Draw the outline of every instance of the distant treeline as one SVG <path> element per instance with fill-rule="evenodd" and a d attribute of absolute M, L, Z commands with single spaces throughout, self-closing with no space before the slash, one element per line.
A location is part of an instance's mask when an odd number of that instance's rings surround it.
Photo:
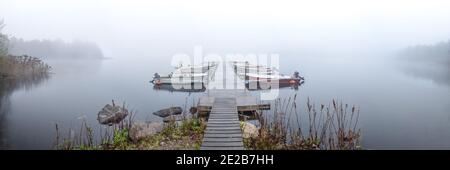
<path fill-rule="evenodd" d="M 400 58 L 405 61 L 400 67 L 408 74 L 418 77 L 428 79 L 438 84 L 450 85 L 450 40 L 446 42 L 442 42 L 431 45 L 418 45 L 409 47 L 404 49 L 400 51 Z"/>
<path fill-rule="evenodd" d="M 29 55 L 38 57 L 44 59 L 68 58 L 71 59 L 90 59 L 103 58 L 103 54 L 99 47 L 95 44 L 90 42 L 80 41 L 74 41 L 69 43 L 61 40 L 32 40 L 28 41 L 13 37 L 9 39 L 8 53 L 12 55 Z"/>
<path fill-rule="evenodd" d="M 51 67 L 38 58 L 36 57 L 26 55 L 22 54 L 18 55 L 11 55 L 8 47 L 9 43 L 9 39 L 6 35 L 1 32 L 4 26 L 3 21 L 0 21 L 0 81 L 7 79 L 13 78 L 36 77 L 40 77 L 47 74 L 50 71 Z"/>
<path fill-rule="evenodd" d="M 421 61 L 424 62 L 429 62 L 431 63 L 443 65 L 450 66 L 450 39 L 449 41 L 437 43 L 438 44 L 428 45 L 418 45 L 409 47 L 401 51 L 400 54 L 404 59 Z"/>
<path fill-rule="evenodd" d="M 8 53 L 8 37 L 4 34 L 2 34 L 2 30 L 4 26 L 3 21 L 2 19 L 0 22 L 0 57 L 6 56 Z"/>

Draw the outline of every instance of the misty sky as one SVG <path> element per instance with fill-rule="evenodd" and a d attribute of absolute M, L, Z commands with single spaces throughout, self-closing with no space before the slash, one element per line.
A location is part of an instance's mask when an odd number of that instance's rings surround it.
<path fill-rule="evenodd" d="M 274 49 L 292 49 L 303 48 L 320 49 L 324 47 L 340 49 L 393 49 L 416 44 L 429 44 L 450 39 L 450 1 L 424 0 L 387 0 L 365 1 L 358 0 L 330 1 L 263 1 L 255 0 L 242 2 L 238 0 L 231 0 L 215 2 L 209 0 L 199 1 L 148 1 L 126 0 L 121 1 L 105 0 L 0 0 L 0 18 L 4 18 L 6 25 L 3 33 L 26 39 L 59 39 L 70 41 L 78 39 L 95 42 L 105 51 L 114 53 L 118 49 L 155 49 L 166 48 L 174 46 L 185 49 L 192 49 L 194 45 L 201 45 L 217 49 L 229 50 L 237 48 L 246 48 L 250 50 L 277 47 Z"/>

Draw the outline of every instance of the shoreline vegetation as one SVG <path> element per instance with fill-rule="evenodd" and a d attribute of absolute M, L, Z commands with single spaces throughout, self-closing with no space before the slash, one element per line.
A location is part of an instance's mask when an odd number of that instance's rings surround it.
<path fill-rule="evenodd" d="M 5 25 L 4 25 L 3 21 L 0 21 L 0 80 L 11 78 L 24 78 L 36 76 L 41 76 L 48 73 L 50 71 L 51 67 L 38 58 L 26 55 L 20 55 L 18 56 L 9 54 L 9 38 L 1 32 Z"/>
<path fill-rule="evenodd" d="M 321 104 L 318 108 L 308 100 L 306 107 L 306 113 L 297 111 L 296 95 L 292 98 L 274 100 L 274 109 L 265 113 L 256 113 L 257 121 L 256 125 L 248 122 L 244 120 L 240 120 L 244 138 L 244 145 L 246 150 L 350 150 L 361 149 L 360 142 L 361 132 L 358 125 L 359 111 L 357 107 L 350 107 L 346 104 L 339 103 L 334 100 L 327 106 Z M 164 122 L 138 122 L 134 120 L 134 113 L 127 110 L 124 103 L 122 107 L 127 117 L 115 124 L 111 125 L 101 125 L 103 130 L 97 131 L 101 134 L 94 134 L 94 129 L 84 121 L 83 121 L 79 131 L 75 133 L 72 130 L 62 138 L 58 125 L 56 123 L 56 139 L 54 148 L 58 150 L 198 150 L 201 145 L 204 132 L 206 128 L 206 120 L 195 113 L 193 114 L 184 109 L 180 119 L 174 119 Z M 306 116 L 308 119 L 301 119 Z M 141 132 L 138 130 L 145 130 Z"/>
<path fill-rule="evenodd" d="M 4 26 L 3 21 L 0 21 L 0 97 L 4 96 L 4 91 L 16 87 L 24 86 L 35 84 L 39 82 L 44 79 L 47 79 L 50 71 L 51 67 L 38 58 L 26 55 L 22 55 L 18 56 L 9 54 L 8 46 L 9 42 L 8 37 L 1 32 Z"/>
<path fill-rule="evenodd" d="M 195 118 L 191 118 L 189 119 L 183 119 L 178 125 L 175 121 L 168 123 L 164 123 L 163 127 L 161 131 L 152 135 L 141 138 L 137 141 L 133 141 L 130 137 L 130 128 L 132 128 L 129 124 L 119 125 L 115 125 L 106 128 L 106 130 L 100 135 L 100 139 L 97 143 L 94 139 L 93 128 L 89 126 L 84 122 L 79 132 L 71 137 L 60 139 L 60 136 L 57 123 L 56 126 L 55 124 L 57 137 L 55 144 L 55 149 L 60 150 L 199 150 L 203 136 L 203 132 L 206 124 L 199 119 Z"/>
<path fill-rule="evenodd" d="M 37 77 L 39 77 L 50 72 L 51 68 L 51 67 L 38 58 L 25 55 L 19 56 L 8 55 L 6 56 L 0 56 L 0 79 L 10 79 L 39 76 Z"/>
<path fill-rule="evenodd" d="M 113 124 L 109 124 L 101 125 L 99 132 L 99 134 L 94 134 L 94 129 L 83 120 L 79 131 L 75 133 L 69 133 L 66 138 L 61 138 L 58 124 L 55 124 L 56 134 L 56 139 L 54 148 L 58 150 L 142 150 L 146 149 L 161 150 L 194 150 L 199 149 L 202 141 L 204 131 L 206 127 L 206 123 L 200 118 L 188 116 L 186 112 L 181 113 L 182 119 L 178 121 L 174 119 L 164 123 L 162 122 L 138 122 L 134 120 L 134 112 L 127 109 L 125 103 L 119 108 L 125 113 L 119 113 L 126 116 L 121 120 Z M 118 107 L 114 105 L 114 99 L 111 106 Z M 94 139 L 96 136 L 100 138 Z"/>
<path fill-rule="evenodd" d="M 258 122 L 260 125 L 257 135 L 250 135 L 250 137 L 244 139 L 244 145 L 247 149 L 266 150 L 353 150 L 362 149 L 360 145 L 361 131 L 358 125 L 359 115 L 359 109 L 355 106 L 351 107 L 347 104 L 340 103 L 333 99 L 331 104 L 317 106 L 311 102 L 308 97 L 306 107 L 306 111 L 302 112 L 297 106 L 297 94 L 292 97 L 281 99 L 276 99 L 273 104 L 274 108 L 263 116 L 258 116 Z"/>

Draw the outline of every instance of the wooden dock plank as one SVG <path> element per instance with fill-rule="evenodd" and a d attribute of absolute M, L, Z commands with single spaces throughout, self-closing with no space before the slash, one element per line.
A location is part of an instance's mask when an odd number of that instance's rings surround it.
<path fill-rule="evenodd" d="M 240 130 L 240 128 L 238 125 L 237 127 L 231 126 L 233 127 L 228 126 L 224 127 L 210 126 L 211 127 L 207 127 L 206 130 L 216 131 L 223 130 L 223 131 L 230 130 Z"/>
<path fill-rule="evenodd" d="M 235 121 L 235 118 L 216 118 L 214 119 L 209 119 L 209 121 Z"/>
<path fill-rule="evenodd" d="M 213 130 L 211 131 L 207 130 L 207 133 L 210 134 L 236 134 L 236 136 L 232 136 L 227 138 L 237 137 L 241 137 L 243 135 L 239 134 L 242 132 L 238 130 L 219 131 L 215 131 Z"/>
<path fill-rule="evenodd" d="M 228 141 L 225 142 L 223 141 L 209 142 L 205 142 L 201 145 L 207 147 L 209 146 L 218 147 L 239 147 L 243 146 L 242 141 L 242 140 L 238 141 Z"/>
<path fill-rule="evenodd" d="M 244 150 L 244 149 L 243 145 L 242 147 L 203 147 L 203 146 L 199 149 L 204 150 Z"/>
<path fill-rule="evenodd" d="M 218 118 L 232 118 L 230 119 L 238 118 L 238 114 L 237 113 L 233 115 L 229 114 L 227 115 L 223 114 L 211 115 L 210 117 L 211 119 Z"/>
<path fill-rule="evenodd" d="M 223 116 L 218 115 L 214 116 L 210 117 L 211 118 L 207 120 L 211 120 L 224 119 L 230 119 L 234 120 L 238 119 L 238 116 L 237 115 L 229 116 Z M 226 120 L 229 121 L 231 120 Z"/>
<path fill-rule="evenodd" d="M 235 122 L 237 123 L 228 123 L 230 122 L 220 123 L 212 122 L 208 124 L 211 125 L 208 127 L 221 126 L 240 126 L 240 123 Z"/>
<path fill-rule="evenodd" d="M 222 121 L 215 119 L 217 120 L 211 120 L 207 123 L 212 124 L 230 124 L 235 123 L 240 124 L 240 122 L 238 121 Z"/>
<path fill-rule="evenodd" d="M 207 142 L 221 142 L 225 141 L 232 142 L 242 142 L 242 139 L 240 138 L 204 138 L 204 140 L 202 141 Z"/>
<path fill-rule="evenodd" d="M 217 113 L 213 115 L 210 116 L 224 115 L 227 116 L 225 115 L 232 116 L 236 115 L 236 113 L 234 112 L 221 112 L 219 111 L 221 113 Z M 217 112 L 218 111 L 213 111 L 213 112 Z"/>
<path fill-rule="evenodd" d="M 204 136 L 204 138 L 242 138 L 242 134 L 238 134 L 234 133 L 233 134 L 221 133 L 206 133 Z"/>
<path fill-rule="evenodd" d="M 237 126 L 235 125 L 239 126 L 239 124 L 229 123 L 219 123 L 215 124 L 211 123 L 213 124 L 209 124 L 209 127 L 224 127 Z"/>
<path fill-rule="evenodd" d="M 236 103 L 236 98 L 231 98 L 215 97 L 208 120 L 201 148 L 203 150 L 225 150 L 244 149 L 242 140 L 242 132 L 240 128 L 240 124 L 238 114 Z"/>
<path fill-rule="evenodd" d="M 213 116 L 215 117 L 210 117 L 212 118 L 208 120 L 218 120 L 229 121 L 233 121 L 239 118 L 237 117 L 239 116 Z"/>

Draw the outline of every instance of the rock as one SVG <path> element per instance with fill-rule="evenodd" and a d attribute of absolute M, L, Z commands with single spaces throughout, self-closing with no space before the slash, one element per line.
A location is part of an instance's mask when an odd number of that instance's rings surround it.
<path fill-rule="evenodd" d="M 258 137 L 259 133 L 259 129 L 254 125 L 250 123 L 246 122 L 245 122 L 243 126 L 243 138 L 253 138 Z"/>
<path fill-rule="evenodd" d="M 163 121 L 164 122 L 168 123 L 167 122 L 175 121 L 179 121 L 183 120 L 184 117 L 181 115 L 171 115 L 169 116 L 164 118 Z"/>
<path fill-rule="evenodd" d="M 132 126 L 129 131 L 129 136 L 131 139 L 131 140 L 135 142 L 146 137 L 152 136 L 153 135 L 157 133 L 162 131 L 163 127 L 163 123 L 161 122 L 134 122 Z"/>
<path fill-rule="evenodd" d="M 153 113 L 155 115 L 162 117 L 167 117 L 171 115 L 177 115 L 182 113 L 182 111 L 181 107 L 170 107 L 172 108 L 163 109 Z"/>
<path fill-rule="evenodd" d="M 99 110 L 98 117 L 97 121 L 98 120 L 100 124 L 110 124 L 108 125 L 116 124 L 122 121 L 128 114 L 128 113 L 127 109 L 125 109 L 119 106 L 113 106 L 109 104 L 108 104 L 104 106 L 100 112 Z"/>

